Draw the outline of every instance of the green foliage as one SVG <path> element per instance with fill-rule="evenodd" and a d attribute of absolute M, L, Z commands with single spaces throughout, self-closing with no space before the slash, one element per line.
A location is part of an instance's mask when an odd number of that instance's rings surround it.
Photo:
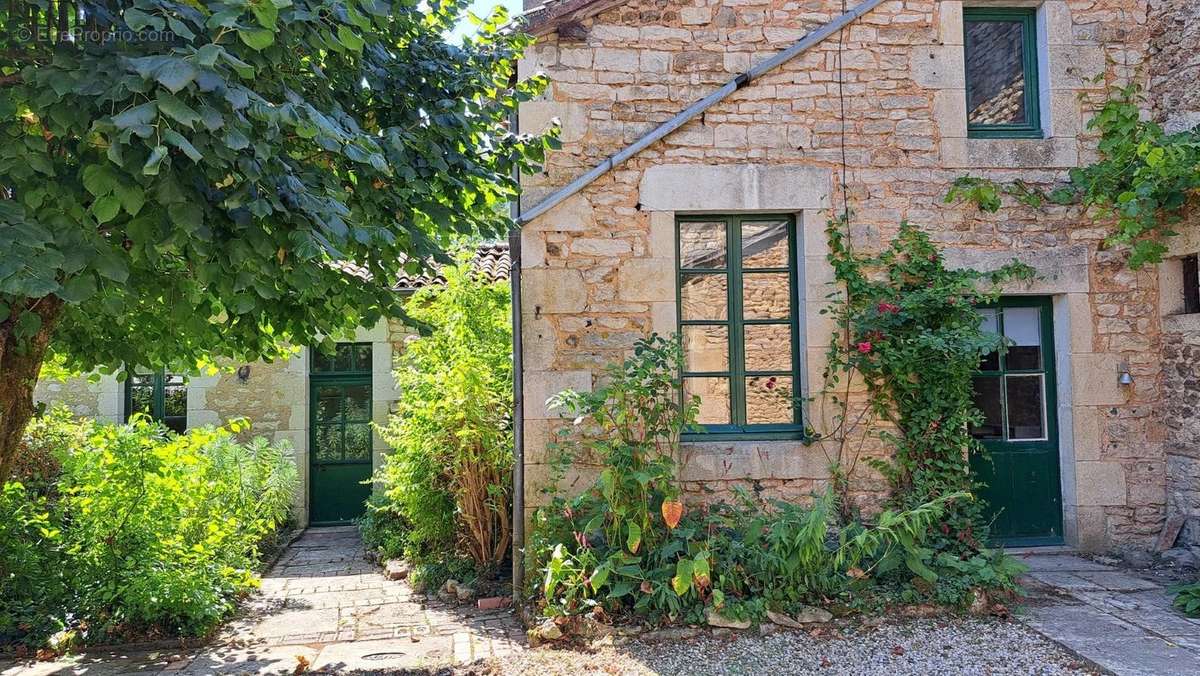
<path fill-rule="evenodd" d="M 867 385 L 869 406 L 874 416 L 891 424 L 880 435 L 895 448 L 892 460 L 872 462 L 891 484 L 894 504 L 907 509 L 940 497 L 974 489 L 968 457 L 983 450 L 969 430 L 982 421 L 974 402 L 972 379 L 983 355 L 1005 348 L 1001 337 L 984 331 L 978 306 L 998 299 L 1003 280 L 1029 277 L 1031 270 L 1015 262 L 992 273 L 947 269 L 940 251 L 921 230 L 905 222 L 889 248 L 877 255 L 858 255 L 848 247 L 843 221 L 831 221 L 827 229 L 830 245 L 829 259 L 846 293 L 834 307 L 839 326 L 850 327 L 850 334 L 835 338 L 829 350 L 826 385 L 835 402 L 844 404 L 838 391 L 840 381 L 858 372 Z M 971 553 L 987 539 L 978 501 L 958 501 L 948 513 L 952 538 L 944 544 L 963 554 Z"/>
<path fill-rule="evenodd" d="M 379 493 L 373 493 L 368 499 L 365 512 L 357 521 L 365 549 L 374 553 L 383 560 L 403 557 L 409 542 L 408 534 L 412 527 L 396 508 L 389 498 Z"/>
<path fill-rule="evenodd" d="M 204 634 L 231 611 L 236 596 L 254 587 L 259 544 L 288 520 L 299 480 L 288 449 L 259 439 L 240 445 L 233 436 L 240 427 L 195 429 L 182 437 L 142 418 L 121 427 L 71 419 L 65 409 L 55 409 L 29 429 L 30 443 L 51 443 L 62 468 L 57 481 L 39 492 L 15 482 L 5 488 L 0 508 L 0 587 L 7 602 L 0 612 L 0 636 L 36 641 L 57 628 L 78 629 L 90 640 L 118 639 L 127 636 Z"/>
<path fill-rule="evenodd" d="M 1172 605 L 1189 617 L 1200 617 L 1200 582 L 1173 587 L 1170 591 L 1176 595 Z"/>
<path fill-rule="evenodd" d="M 528 589 L 546 616 L 569 616 L 602 610 L 604 614 L 632 613 L 652 623 L 679 621 L 703 622 L 706 608 L 731 617 L 762 620 L 768 610 L 794 612 L 803 604 L 835 601 L 848 604 L 873 593 L 883 594 L 900 580 L 919 579 L 928 587 L 940 579 L 925 541 L 948 505 L 970 499 L 964 492 L 948 493 L 903 511 L 885 510 L 871 523 L 836 524 L 835 498 L 829 493 L 816 497 L 810 507 L 773 500 L 766 508 L 741 491 L 737 502 L 690 509 L 677 523 L 667 519 L 680 491 L 674 484 L 679 433 L 694 423 L 698 402 L 685 400 L 677 376 L 683 359 L 678 341 L 655 336 L 636 345 L 630 358 L 605 370 L 604 386 L 591 393 L 563 392 L 551 400 L 575 418 L 573 428 L 561 431 L 556 468 L 558 478 L 572 464 L 598 465 L 599 475 L 592 487 L 569 499 L 558 495 L 535 515 L 530 568 L 541 572 Z M 953 576 L 958 569 L 941 567 Z"/>
<path fill-rule="evenodd" d="M 1167 135 L 1159 124 L 1143 118 L 1142 107 L 1145 101 L 1140 84 L 1111 88 L 1107 101 L 1088 124 L 1089 129 L 1099 133 L 1099 160 L 1090 165 L 1071 169 L 1069 183 L 1046 193 L 1019 181 L 1001 184 L 982 178 L 967 176 L 957 178 L 946 197 L 946 202 L 970 201 L 984 211 L 995 213 L 1000 207 L 1000 194 L 1014 195 L 1022 204 L 1037 208 L 1048 202 L 1056 204 L 1078 204 L 1094 210 L 1096 217 L 1115 220 L 1113 232 L 1106 240 L 1108 246 L 1129 246 L 1128 265 L 1135 270 L 1146 264 L 1159 262 L 1167 249 L 1164 240 L 1176 234 L 1171 227 L 1182 219 L 1185 208 L 1200 188 L 1200 129 Z"/>
<path fill-rule="evenodd" d="M 80 20 L 64 9 L 64 20 L 114 32 L 116 40 L 55 42 L 26 32 L 56 23 L 42 14 L 60 3 L 32 0 L 0 8 L 0 248 L 0 338 L 27 345 L 43 327 L 52 328 L 51 349 L 71 372 L 138 364 L 187 371 L 217 355 L 243 361 L 280 356 L 283 346 L 325 343 L 402 310 L 392 285 L 399 271 L 418 272 L 460 236 L 500 237 L 511 224 L 496 208 L 518 194 L 513 169 L 532 170 L 550 141 L 518 135 L 509 126 L 509 114 L 544 86 L 544 78 L 509 83 L 529 38 L 504 28 L 508 18 L 500 10 L 460 46 L 443 40 L 464 13 L 468 0 L 426 3 L 367 0 L 129 0 L 84 4 L 89 14 Z M 143 30 L 161 32 L 162 39 L 120 39 Z"/>
<path fill-rule="evenodd" d="M 510 540 L 512 444 L 512 342 L 508 284 L 483 280 L 465 263 L 444 269 L 445 284 L 420 290 L 406 304 L 408 314 L 427 329 L 427 334 L 408 342 L 396 365 L 396 384 L 404 394 L 393 416 L 380 432 L 393 449 L 375 478 L 387 498 L 386 509 L 406 527 L 395 541 L 411 559 L 442 558 L 454 552 L 472 560 L 481 568 L 498 564 L 508 555 Z"/>

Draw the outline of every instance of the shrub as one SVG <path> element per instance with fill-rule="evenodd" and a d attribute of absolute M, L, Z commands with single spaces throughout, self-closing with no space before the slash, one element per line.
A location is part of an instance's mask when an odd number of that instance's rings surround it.
<path fill-rule="evenodd" d="M 806 604 L 931 599 L 941 576 L 931 565 L 936 553 L 925 544 L 934 525 L 950 505 L 971 500 L 966 492 L 949 492 L 903 509 L 882 511 L 870 522 L 857 521 L 839 525 L 835 497 L 830 491 L 815 497 L 810 507 L 774 500 L 764 507 L 742 490 L 736 502 L 683 510 L 675 480 L 679 433 L 695 423 L 696 401 L 684 399 L 677 377 L 683 361 L 679 341 L 656 337 L 636 343 L 631 358 L 606 370 L 604 386 L 591 393 L 563 392 L 552 400 L 575 420 L 555 445 L 557 478 L 570 464 L 595 463 L 599 472 L 594 485 L 571 500 L 558 496 L 536 514 L 531 548 L 532 568 L 543 572 L 530 591 L 546 616 L 567 616 L 602 610 L 604 614 L 631 613 L 654 623 L 673 621 L 701 622 L 708 611 L 742 619 L 762 620 L 768 611 L 793 613 Z M 981 559 L 985 570 L 974 570 L 967 584 L 999 589 L 1011 583 L 1012 571 L 991 565 L 993 559 Z M 970 564 L 940 565 L 952 578 Z M 961 603 L 968 597 L 959 594 L 947 603 Z"/>
<path fill-rule="evenodd" d="M 141 417 L 121 426 L 71 420 L 65 412 L 54 411 L 30 431 L 30 444 L 51 443 L 62 471 L 55 486 L 43 496 L 16 484 L 6 485 L 0 520 L 8 524 L 1 532 L 0 578 L 25 588 L 5 597 L 18 600 L 0 619 L 0 630 L 25 634 L 25 640 L 38 640 L 50 625 L 85 630 L 88 640 L 150 635 L 200 635 L 211 629 L 232 610 L 236 596 L 255 587 L 260 543 L 288 520 L 298 484 L 297 473 L 286 446 L 273 446 L 260 438 L 242 445 L 233 436 L 240 423 L 222 429 L 204 428 L 177 435 Z"/>
<path fill-rule="evenodd" d="M 1173 606 L 1189 617 L 1200 617 L 1200 582 L 1193 583 L 1174 587 L 1171 590 L 1175 595 Z"/>
<path fill-rule="evenodd" d="M 381 434 L 393 449 L 374 478 L 382 487 L 387 505 L 377 505 L 366 526 L 373 531 L 384 513 L 404 524 L 404 535 L 390 539 L 413 561 L 438 560 L 457 555 L 471 559 L 479 569 L 494 567 L 506 558 L 511 540 L 512 396 L 511 333 L 509 291 L 505 283 L 487 283 L 464 264 L 444 269 L 446 284 L 420 290 L 406 303 L 406 313 L 425 329 L 422 336 L 409 342 L 397 362 L 395 374 L 398 388 L 405 393 Z"/>

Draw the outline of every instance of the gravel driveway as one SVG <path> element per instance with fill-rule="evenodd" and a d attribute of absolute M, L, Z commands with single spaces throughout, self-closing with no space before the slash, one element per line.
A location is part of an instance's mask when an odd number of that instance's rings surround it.
<path fill-rule="evenodd" d="M 592 653 L 546 648 L 531 650 L 504 658 L 482 661 L 461 671 L 493 675 L 556 674 L 579 676 L 594 674 L 686 674 L 690 675 L 859 674 L 867 675 L 996 674 L 1096 674 L 1086 664 L 1017 622 L 968 618 L 947 618 L 888 622 L 876 627 L 841 628 L 841 636 L 817 636 L 799 631 L 762 636 L 747 635 L 647 644 L 636 642 L 617 647 L 606 647 Z"/>

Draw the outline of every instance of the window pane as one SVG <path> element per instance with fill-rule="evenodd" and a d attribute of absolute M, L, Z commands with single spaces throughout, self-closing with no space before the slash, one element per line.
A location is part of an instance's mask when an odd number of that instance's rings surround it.
<path fill-rule="evenodd" d="M 714 274 L 683 275 L 681 282 L 681 319 L 686 320 L 723 320 L 727 318 L 727 278 L 724 273 Z"/>
<path fill-rule="evenodd" d="M 186 431 L 186 417 L 182 416 L 167 416 L 162 421 L 167 428 L 178 434 L 184 434 Z"/>
<path fill-rule="evenodd" d="M 348 422 L 352 421 L 357 422 L 370 421 L 371 417 L 370 406 L 370 385 L 353 385 L 344 387 L 345 405 L 345 418 Z"/>
<path fill-rule="evenodd" d="M 317 462 L 336 462 L 341 460 L 341 425 L 334 424 L 318 426 L 315 434 L 313 454 Z"/>
<path fill-rule="evenodd" d="M 729 361 L 728 326 L 686 326 L 682 329 L 685 370 L 691 372 L 723 372 L 729 370 Z"/>
<path fill-rule="evenodd" d="M 138 382 L 142 377 L 134 376 L 133 382 L 130 386 L 130 407 L 129 414 L 136 413 L 142 413 L 153 416 L 153 385 L 143 385 Z"/>
<path fill-rule="evenodd" d="M 353 350 L 354 346 L 349 344 L 338 344 L 336 350 L 333 367 L 336 372 L 344 372 L 353 370 Z"/>
<path fill-rule="evenodd" d="M 355 364 L 354 368 L 359 371 L 372 371 L 372 347 L 370 344 L 354 345 L 353 350 L 355 357 Z"/>
<path fill-rule="evenodd" d="M 984 21 L 972 20 L 965 23 L 966 53 L 966 73 L 969 122 L 975 124 L 1025 124 L 1029 122 L 1025 101 L 1024 60 L 1024 24 L 1018 21 Z"/>
<path fill-rule="evenodd" d="M 183 376 L 167 374 L 164 381 L 164 407 L 163 416 L 168 417 L 186 417 L 187 409 L 187 391 Z"/>
<path fill-rule="evenodd" d="M 979 311 L 983 318 L 981 325 L 982 330 L 988 333 L 999 334 L 999 314 L 997 309 L 985 309 Z M 998 352 L 994 351 L 981 359 L 979 370 L 984 371 L 997 371 L 1000 369 Z"/>
<path fill-rule="evenodd" d="M 371 459 L 371 427 L 367 424 L 345 425 L 345 459 L 351 461 L 366 461 Z"/>
<path fill-rule="evenodd" d="M 312 370 L 315 372 L 325 372 L 333 370 L 333 359 L 331 355 L 327 355 L 318 348 L 313 348 L 312 355 Z"/>
<path fill-rule="evenodd" d="M 1003 439 L 1003 409 L 1001 385 L 1003 380 L 998 377 L 989 377 L 977 376 L 973 379 L 974 387 L 974 403 L 983 413 L 984 421 L 980 426 L 972 428 L 971 432 L 974 437 L 980 439 Z"/>
<path fill-rule="evenodd" d="M 695 395 L 700 396 L 700 407 L 697 423 L 704 425 L 724 425 L 730 423 L 730 387 L 728 378 L 684 378 L 684 398 L 689 399 Z"/>
<path fill-rule="evenodd" d="M 745 367 L 746 371 L 792 371 L 791 326 L 786 324 L 778 325 L 745 325 L 744 330 Z"/>
<path fill-rule="evenodd" d="M 745 222 L 741 223 L 742 269 L 761 268 L 783 268 L 789 266 L 789 257 L 788 220 L 762 221 Z"/>
<path fill-rule="evenodd" d="M 1008 418 L 1008 440 L 1036 440 L 1045 438 L 1043 375 L 1011 375 L 1005 377 Z"/>
<path fill-rule="evenodd" d="M 724 222 L 679 222 L 680 268 L 724 268 L 726 264 L 726 226 Z"/>
<path fill-rule="evenodd" d="M 338 421 L 341 413 L 341 405 L 342 397 L 340 388 L 336 386 L 322 386 L 317 389 L 316 414 L 317 421 Z"/>
<path fill-rule="evenodd" d="M 1009 346 L 1006 356 L 1006 370 L 1030 370 L 1042 368 L 1040 321 L 1040 310 L 1035 307 L 1025 307 L 1021 308 L 1004 308 L 1004 335 L 1014 343 Z"/>
<path fill-rule="evenodd" d="M 792 376 L 761 376 L 746 378 L 746 423 L 751 424 L 789 424 L 794 422 L 795 398 L 797 394 L 794 389 Z"/>
<path fill-rule="evenodd" d="M 790 294 L 789 275 L 785 273 L 746 273 L 743 278 L 743 314 L 746 319 L 788 319 L 790 310 Z"/>

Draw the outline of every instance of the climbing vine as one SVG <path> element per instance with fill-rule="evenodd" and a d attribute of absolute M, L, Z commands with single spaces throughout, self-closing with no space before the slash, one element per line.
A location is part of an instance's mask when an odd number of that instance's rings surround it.
<path fill-rule="evenodd" d="M 1200 128 L 1168 135 L 1157 123 L 1143 118 L 1141 113 L 1145 98 L 1139 84 L 1111 88 L 1108 99 L 1088 124 L 1088 128 L 1099 133 L 1099 160 L 1092 164 L 1070 170 L 1069 183 L 1049 191 L 1044 191 L 1021 181 L 998 183 L 985 178 L 964 176 L 955 181 L 945 198 L 947 203 L 970 201 L 985 212 L 996 212 L 1000 207 L 1002 195 L 1009 195 L 1026 205 L 1039 209 L 1047 202 L 1058 204 L 1077 204 L 1093 210 L 1097 217 L 1116 220 L 1105 245 L 1129 247 L 1128 265 L 1133 269 L 1159 262 L 1167 250 L 1166 239 L 1176 234 L 1173 228 L 1184 216 L 1187 205 L 1200 189 Z"/>
<path fill-rule="evenodd" d="M 921 230 L 905 221 L 888 249 L 877 255 L 854 254 L 847 240 L 845 218 L 830 221 L 827 231 L 830 248 L 829 260 L 844 291 L 833 310 L 845 332 L 830 346 L 825 376 L 827 392 L 841 408 L 848 409 L 847 395 L 841 390 L 845 380 L 860 374 L 867 388 L 867 406 L 875 418 L 885 422 L 881 436 L 895 449 L 891 460 L 866 460 L 888 480 L 896 508 L 907 508 L 952 493 L 971 490 L 975 484 L 970 471 L 969 454 L 983 451 L 969 430 L 983 420 L 973 401 L 973 379 L 983 356 L 1003 348 L 1003 337 L 984 331 L 979 307 L 998 299 L 1002 282 L 1032 277 L 1032 269 L 1015 261 L 993 272 L 948 268 L 939 250 Z M 946 531 L 951 543 L 977 549 L 986 539 L 980 503 L 960 504 L 948 512 Z"/>

